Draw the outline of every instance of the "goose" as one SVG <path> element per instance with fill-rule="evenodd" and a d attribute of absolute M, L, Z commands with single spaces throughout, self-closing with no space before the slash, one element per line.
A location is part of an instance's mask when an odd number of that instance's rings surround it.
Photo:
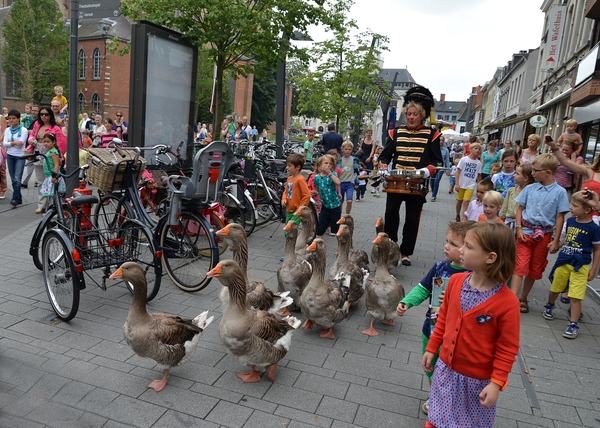
<path fill-rule="evenodd" d="M 300 298 L 300 309 L 306 320 L 303 325 L 303 329 L 312 329 L 314 324 L 322 325 L 326 330 L 320 331 L 320 337 L 324 338 L 335 339 L 332 327 L 344 319 L 348 311 L 348 304 L 349 290 L 346 284 L 333 280 L 325 280 L 326 246 L 325 242 L 321 239 L 315 239 L 307 249 L 308 252 L 316 253 L 308 259 L 313 268 L 311 279 L 304 289 Z"/>
<path fill-rule="evenodd" d="M 279 292 L 289 292 L 289 296 L 293 299 L 293 303 L 277 314 L 283 316 L 290 315 L 289 310 L 298 311 L 299 307 L 297 303 L 299 301 L 302 291 L 309 282 L 312 272 L 312 266 L 305 260 L 301 261 L 297 261 L 295 250 L 295 246 L 298 235 L 298 226 L 296 222 L 290 220 L 283 229 L 287 232 L 285 247 L 283 266 L 277 271 L 278 287 Z"/>
<path fill-rule="evenodd" d="M 229 291 L 229 299 L 219 326 L 219 333 L 222 341 L 228 350 L 236 359 L 250 368 L 251 372 L 236 374 L 243 382 L 257 382 L 261 380 L 259 371 L 264 371 L 269 367 L 267 376 L 271 381 L 275 381 L 275 372 L 277 363 L 285 356 L 290 347 L 292 333 L 299 327 L 301 322 L 294 317 L 287 317 L 281 320 L 266 311 L 248 310 L 246 300 L 247 295 L 245 274 L 238 263 L 232 260 L 223 260 L 214 268 L 207 273 L 209 277 L 218 279 Z"/>
<path fill-rule="evenodd" d="M 362 331 L 362 333 L 370 336 L 376 336 L 380 334 L 373 327 L 375 319 L 381 320 L 386 325 L 395 325 L 395 319 L 397 315 L 396 310 L 398 302 L 405 296 L 405 291 L 401 283 L 393 276 L 389 272 L 388 265 L 389 267 L 388 258 L 390 253 L 389 249 L 391 242 L 387 234 L 381 231 L 372 243 L 377 247 L 379 255 L 374 280 L 367 285 L 366 300 L 366 305 L 367 311 L 371 316 L 371 320 L 370 327 Z"/>
<path fill-rule="evenodd" d="M 350 261 L 367 270 L 370 271 L 369 266 L 369 258 L 366 252 L 362 250 L 356 249 L 353 246 L 354 218 L 349 214 L 343 214 L 337 224 L 344 224 L 349 227 L 350 237 L 350 249 L 348 257 Z"/>
<path fill-rule="evenodd" d="M 351 237 L 349 228 L 346 224 L 341 224 L 336 235 L 337 236 L 339 252 L 335 261 L 329 270 L 329 277 L 341 281 L 345 281 L 349 289 L 349 303 L 348 308 L 360 299 L 364 293 L 366 285 L 369 275 L 369 271 L 350 261 L 348 256 L 349 254 Z"/>
<path fill-rule="evenodd" d="M 134 352 L 140 357 L 153 359 L 164 372 L 164 377 L 159 380 L 155 380 L 147 386 L 158 392 L 165 388 L 169 378 L 169 371 L 171 367 L 183 364 L 192 358 L 203 332 L 213 320 L 212 316 L 207 318 L 209 312 L 205 311 L 192 320 L 182 318 L 175 315 L 160 313 L 148 314 L 146 307 L 147 285 L 144 270 L 137 262 L 125 262 L 110 277 L 111 279 L 122 278 L 133 286 L 134 294 L 123 330 L 125 340 Z"/>
<path fill-rule="evenodd" d="M 272 291 L 266 288 L 263 282 L 249 280 L 247 276 L 248 248 L 247 240 L 245 231 L 241 225 L 235 223 L 231 223 L 215 233 L 220 236 L 224 237 L 227 241 L 228 247 L 233 253 L 233 258 L 243 270 L 247 286 L 247 297 L 246 301 L 250 308 L 254 308 L 258 310 L 265 310 L 271 313 L 275 313 L 292 304 L 293 300 L 288 296 L 289 292 L 280 293 Z M 223 287 L 219 296 L 223 304 L 226 304 L 228 297 L 228 289 Z"/>
<path fill-rule="evenodd" d="M 390 270 L 398 266 L 399 261 L 401 256 L 399 247 L 397 243 L 390 240 L 390 249 L 388 259 L 388 267 Z M 375 224 L 376 233 L 378 234 L 384 231 L 384 221 L 382 217 L 377 217 Z M 372 249 L 371 256 L 371 260 L 373 264 L 377 265 L 378 255 L 378 246 L 374 245 Z"/>
<path fill-rule="evenodd" d="M 302 230 L 298 237 L 295 245 L 295 249 L 296 255 L 302 259 L 306 259 L 308 256 L 306 248 L 309 242 L 313 235 L 314 229 L 316 226 L 314 223 L 314 218 L 312 210 L 307 206 L 302 206 L 293 214 L 300 217 L 302 228 Z"/>

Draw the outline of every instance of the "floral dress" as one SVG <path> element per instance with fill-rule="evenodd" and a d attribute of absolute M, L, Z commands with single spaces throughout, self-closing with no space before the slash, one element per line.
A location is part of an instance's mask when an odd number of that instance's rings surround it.
<path fill-rule="evenodd" d="M 451 427 L 476 428 L 493 428 L 496 410 L 496 405 L 486 408 L 479 403 L 479 394 L 491 381 L 467 377 L 449 368 L 440 358 L 436 363 L 431 390 L 431 396 L 428 416 L 429 422 L 438 428 Z M 500 291 L 504 285 L 500 283 L 488 290 L 481 291 L 472 287 L 469 283 L 471 274 L 464 281 L 461 289 L 460 298 L 461 309 L 464 313 L 483 303 Z"/>

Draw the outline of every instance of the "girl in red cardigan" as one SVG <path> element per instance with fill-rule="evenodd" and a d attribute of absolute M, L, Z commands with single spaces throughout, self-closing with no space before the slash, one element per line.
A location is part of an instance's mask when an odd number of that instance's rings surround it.
<path fill-rule="evenodd" d="M 520 314 L 518 299 L 504 283 L 512 276 L 515 265 L 515 241 L 510 228 L 498 223 L 479 223 L 467 232 L 463 247 L 459 250 L 463 267 L 473 272 L 453 275 L 449 281 L 436 326 L 431 337 L 422 360 L 424 370 L 429 371 L 433 370 L 431 363 L 435 354 L 439 352 L 439 359 L 436 365 L 431 390 L 430 406 L 426 428 L 459 427 L 493 427 L 499 392 L 506 388 L 510 372 L 519 348 Z"/>

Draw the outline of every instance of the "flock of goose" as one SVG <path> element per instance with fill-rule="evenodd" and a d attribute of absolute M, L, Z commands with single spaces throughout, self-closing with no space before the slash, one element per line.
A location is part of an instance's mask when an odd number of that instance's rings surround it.
<path fill-rule="evenodd" d="M 261 380 L 261 372 L 267 371 L 267 377 L 274 381 L 277 364 L 290 349 L 292 333 L 302 324 L 299 319 L 291 315 L 290 311 L 300 311 L 305 318 L 302 328 L 312 329 L 315 323 L 323 328 L 319 337 L 334 339 L 333 327 L 345 319 L 351 307 L 366 293 L 365 304 L 371 319 L 370 327 L 361 332 L 371 336 L 379 335 L 374 326 L 375 319 L 394 326 L 397 304 L 405 295 L 403 285 L 388 272 L 399 262 L 399 248 L 383 231 L 383 219 L 377 218 L 371 260 L 376 266 L 375 276 L 369 279 L 369 259 L 364 251 L 353 248 L 354 221 L 350 215 L 343 215 L 339 222 L 337 258 L 328 271 L 329 279 L 325 279 L 326 267 L 326 242 L 318 238 L 308 245 L 313 226 L 311 210 L 302 206 L 296 213 L 301 219 L 302 231 L 295 222 L 289 222 L 283 229 L 287 232 L 283 264 L 277 273 L 278 292 L 271 291 L 261 282 L 249 280 L 247 273 L 248 245 L 244 229 L 236 224 L 230 224 L 216 233 L 226 240 L 233 254 L 233 260 L 221 260 L 215 268 L 208 272 L 208 276 L 219 280 L 223 286 L 219 296 L 225 308 L 219 326 L 220 337 L 228 352 L 249 368 L 250 372 L 236 375 L 245 382 L 257 382 Z M 206 311 L 191 321 L 175 315 L 159 313 L 148 314 L 146 307 L 146 279 L 142 269 L 136 262 L 125 262 L 110 278 L 124 278 L 133 285 L 134 295 L 123 330 L 125 340 L 137 355 L 155 360 L 164 374 L 163 379 L 153 381 L 147 386 L 158 392 L 166 386 L 170 368 L 184 363 L 192 357 L 203 331 L 213 320 Z"/>

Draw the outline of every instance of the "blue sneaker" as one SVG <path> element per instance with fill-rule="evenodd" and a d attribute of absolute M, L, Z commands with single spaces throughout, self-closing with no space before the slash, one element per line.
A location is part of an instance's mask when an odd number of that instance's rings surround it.
<path fill-rule="evenodd" d="M 554 318 L 553 310 L 554 308 L 554 304 L 548 304 L 544 306 L 544 310 L 542 313 L 543 318 L 544 318 L 547 320 L 553 320 Z"/>
<path fill-rule="evenodd" d="M 573 322 L 571 322 L 563 334 L 563 337 L 570 339 L 572 339 L 576 338 L 579 332 L 579 327 L 577 323 Z"/>

